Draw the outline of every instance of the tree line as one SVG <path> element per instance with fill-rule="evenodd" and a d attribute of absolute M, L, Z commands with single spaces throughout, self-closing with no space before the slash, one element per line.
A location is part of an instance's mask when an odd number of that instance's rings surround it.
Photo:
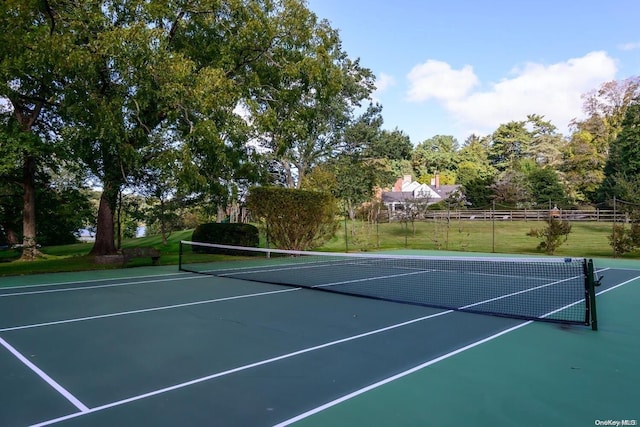
<path fill-rule="evenodd" d="M 310 11 L 303 0 L 201 0 L 188 2 L 128 0 L 88 2 L 7 0 L 0 5 L 0 25 L 7 30 L 0 37 L 2 117 L 2 154 L 3 193 L 11 192 L 8 182 L 20 188 L 23 200 L 21 229 L 24 260 L 37 256 L 36 201 L 38 189 L 63 191 L 92 183 L 101 188 L 93 255 L 115 253 L 114 220 L 122 190 L 132 189 L 163 202 L 180 199 L 185 203 L 224 204 L 249 183 L 268 183 L 268 158 L 259 153 L 258 146 L 274 151 L 285 176 L 293 163 L 300 175 L 319 152 L 308 155 L 307 145 L 318 144 L 325 153 L 360 101 L 367 98 L 373 89 L 373 74 L 343 52 L 337 31 Z M 305 153 L 304 157 L 292 158 L 291 152 Z M 3 217 L 10 215 L 3 206 Z"/>
<path fill-rule="evenodd" d="M 512 206 L 534 206 L 552 202 L 565 206 L 598 203 L 613 195 L 634 201 L 638 180 L 639 77 L 606 83 L 583 97 L 587 119 L 573 122 L 571 135 L 565 136 L 543 117 L 532 113 L 524 120 L 505 123 L 487 137 L 471 136 L 461 145 L 453 136 L 435 136 L 414 146 L 403 130 L 383 130 L 382 106 L 371 101 L 375 75 L 343 50 L 337 29 L 315 15 L 303 0 L 195 0 L 190 2 L 129 0 L 89 2 L 6 0 L 0 4 L 0 26 L 13 29 L 0 34 L 0 229 L 6 240 L 22 240 L 23 260 L 36 258 L 38 244 L 60 242 L 82 223 L 95 223 L 97 233 L 91 255 L 116 253 L 119 219 L 134 211 L 130 205 L 144 199 L 146 210 L 141 220 L 157 220 L 162 233 L 179 217 L 224 215 L 218 208 L 242 201 L 252 185 L 277 185 L 331 192 L 350 214 L 373 195 L 376 188 L 389 186 L 398 176 L 409 174 L 426 183 L 437 172 L 442 182 L 462 184 L 469 205 L 481 207 L 493 201 Z M 94 207 L 90 196 L 97 188 L 100 192 Z"/>

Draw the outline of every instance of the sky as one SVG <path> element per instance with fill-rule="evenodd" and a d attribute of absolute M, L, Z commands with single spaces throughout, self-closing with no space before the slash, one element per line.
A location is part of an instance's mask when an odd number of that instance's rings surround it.
<path fill-rule="evenodd" d="M 603 83 L 640 75 L 640 0 L 630 0 L 431 0 L 308 0 L 308 7 L 340 32 L 343 48 L 352 59 L 360 58 L 361 64 L 376 75 L 376 91 L 371 96 L 383 106 L 384 129 L 397 128 L 409 136 L 414 145 L 437 135 L 453 135 L 461 145 L 472 133 L 480 136 L 492 133 L 502 123 L 525 120 L 528 114 L 537 114 L 552 122 L 563 135 L 569 135 L 571 120 L 584 118 L 582 95 L 599 88 Z"/>

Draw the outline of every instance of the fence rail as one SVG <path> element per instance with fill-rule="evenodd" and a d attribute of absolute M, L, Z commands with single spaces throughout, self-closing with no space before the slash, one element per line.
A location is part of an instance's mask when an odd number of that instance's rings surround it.
<path fill-rule="evenodd" d="M 524 209 L 522 210 L 462 210 L 440 211 L 426 211 L 415 220 L 424 219 L 442 220 L 446 219 L 453 220 L 488 221 L 544 221 L 551 217 L 553 217 L 561 220 L 593 222 L 628 222 L 629 218 L 627 213 L 610 209 L 580 210 L 542 210 Z M 394 212 L 381 212 L 379 219 L 381 221 L 396 221 L 402 219 L 405 215 L 404 211 L 399 210 Z"/>

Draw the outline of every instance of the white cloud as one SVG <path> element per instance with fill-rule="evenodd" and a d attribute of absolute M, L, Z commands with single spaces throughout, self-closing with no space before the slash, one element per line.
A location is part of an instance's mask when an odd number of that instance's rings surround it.
<path fill-rule="evenodd" d="M 462 98 L 475 86 L 478 84 L 478 79 L 471 66 L 467 65 L 460 70 L 454 70 L 448 63 L 435 60 L 428 60 L 428 61 L 413 68 L 407 76 L 410 86 L 407 96 L 409 101 L 420 102 L 431 99 L 435 99 L 447 102 Z"/>
<path fill-rule="evenodd" d="M 625 51 L 629 51 L 633 50 L 640 49 L 640 41 L 638 42 L 631 42 L 622 44 L 618 46 L 618 49 Z"/>
<path fill-rule="evenodd" d="M 392 76 L 385 73 L 381 72 L 376 81 L 376 93 L 382 93 L 388 88 L 395 85 L 396 83 L 395 78 Z"/>
<path fill-rule="evenodd" d="M 409 76 L 410 83 L 409 100 L 438 99 L 449 114 L 457 120 L 461 128 L 470 129 L 483 129 L 487 132 L 491 132 L 502 123 L 514 120 L 524 120 L 529 113 L 542 115 L 564 132 L 572 119 L 582 116 L 582 94 L 594 89 L 604 82 L 615 79 L 616 67 L 615 60 L 602 51 L 588 53 L 581 57 L 550 65 L 529 63 L 523 67 L 512 70 L 512 76 L 491 85 L 490 90 L 469 92 L 478 80 L 469 66 L 460 71 L 452 70 L 448 64 L 436 61 L 430 61 L 413 69 Z"/>

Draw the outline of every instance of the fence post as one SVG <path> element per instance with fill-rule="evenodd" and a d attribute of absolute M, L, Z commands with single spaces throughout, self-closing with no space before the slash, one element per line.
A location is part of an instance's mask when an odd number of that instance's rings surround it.
<path fill-rule="evenodd" d="M 347 254 L 349 252 L 348 237 L 348 213 L 345 212 L 344 223 L 345 244 Z"/>
<path fill-rule="evenodd" d="M 492 207 L 492 216 L 491 214 L 492 220 L 492 252 L 495 253 L 495 200 L 493 200 Z"/>
<path fill-rule="evenodd" d="M 614 259 L 617 255 L 616 250 L 615 240 L 616 242 L 616 230 L 617 210 L 616 201 L 616 197 L 614 194 L 613 201 L 613 219 L 612 236 L 612 240 L 614 243 L 614 245 L 612 245 L 613 249 L 613 255 Z"/>

